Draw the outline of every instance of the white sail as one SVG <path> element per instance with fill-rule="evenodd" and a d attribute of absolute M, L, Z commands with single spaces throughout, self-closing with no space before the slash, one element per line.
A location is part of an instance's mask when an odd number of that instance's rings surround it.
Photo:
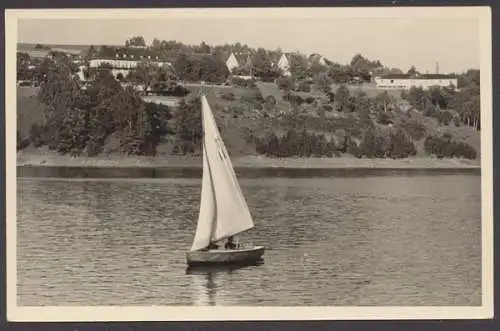
<path fill-rule="evenodd" d="M 199 218 L 194 241 L 191 250 L 198 250 L 207 246 L 211 242 L 215 242 L 250 229 L 254 227 L 253 220 L 235 174 L 233 166 L 221 137 L 214 117 L 205 96 L 201 96 L 203 122 L 203 171 L 202 188 Z"/>
<path fill-rule="evenodd" d="M 193 251 L 201 249 L 205 247 L 210 243 L 216 216 L 215 194 L 213 188 L 211 176 L 207 158 L 205 144 L 203 144 L 203 169 L 202 182 L 201 197 L 198 221 L 193 243 L 191 250 Z"/>

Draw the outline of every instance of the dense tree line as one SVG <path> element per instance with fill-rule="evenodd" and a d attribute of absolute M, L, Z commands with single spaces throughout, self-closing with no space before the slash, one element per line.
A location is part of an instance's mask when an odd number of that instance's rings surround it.
<path fill-rule="evenodd" d="M 400 128 L 386 132 L 372 127 L 365 132 L 363 138 L 359 144 L 351 137 L 345 133 L 338 135 L 328 135 L 328 137 L 321 133 L 309 132 L 306 128 L 298 129 L 288 129 L 285 134 L 279 136 L 272 132 L 261 138 L 253 137 L 256 147 L 256 151 L 261 154 L 272 157 L 326 157 L 339 156 L 343 153 L 347 153 L 359 158 L 363 157 L 370 158 L 395 158 L 393 159 L 405 158 L 416 154 L 416 149 L 412 140 L 404 130 Z"/>
<path fill-rule="evenodd" d="M 471 146 L 464 142 L 457 142 L 452 140 L 452 136 L 449 134 L 444 134 L 441 136 L 430 136 L 426 138 L 424 145 L 425 151 L 430 155 L 434 155 L 439 158 L 454 158 L 452 157 L 471 159 L 476 159 L 477 153 L 475 149 Z"/>
<path fill-rule="evenodd" d="M 99 70 L 94 83 L 86 90 L 80 89 L 77 80 L 70 75 L 71 71 L 67 66 L 59 64 L 51 69 L 40 89 L 38 96 L 39 101 L 46 106 L 45 121 L 44 125 L 36 124 L 31 128 L 29 140 L 33 145 L 38 146 L 46 145 L 51 149 L 63 154 L 69 153 L 73 155 L 83 154 L 90 156 L 100 154 L 108 136 L 115 135 L 119 141 L 119 151 L 126 154 L 143 155 L 155 155 L 157 146 L 163 136 L 168 133 L 168 121 L 171 117 L 168 107 L 144 102 L 132 88 L 123 89 L 119 83 L 113 76 L 109 70 Z"/>
<path fill-rule="evenodd" d="M 464 74 L 459 76 L 459 83 L 460 89 L 456 90 L 452 88 L 442 87 L 432 87 L 427 90 L 421 88 L 413 87 L 407 92 L 402 93 L 402 97 L 408 101 L 412 107 L 423 112 L 424 115 L 435 118 L 441 123 L 447 125 L 453 122 L 457 127 L 461 123 L 476 130 L 480 130 L 481 125 L 480 120 L 480 82 L 479 71 L 470 69 Z M 449 110 L 455 111 L 459 116 L 456 120 Z"/>
<path fill-rule="evenodd" d="M 16 72 L 17 80 L 22 80 L 31 81 L 37 85 L 38 85 L 45 81 L 50 71 L 56 70 L 57 65 L 62 65 L 69 68 L 69 74 L 74 74 L 78 71 L 78 67 L 65 54 L 58 52 L 51 52 L 49 57 L 41 59 L 34 59 L 29 56 L 29 54 L 22 52 L 17 52 L 16 60 Z"/>
<path fill-rule="evenodd" d="M 179 78 L 184 81 L 193 82 L 204 81 L 214 83 L 221 83 L 225 82 L 229 75 L 229 71 L 224 61 L 218 59 L 214 57 L 206 55 L 194 55 L 180 54 L 177 58 L 174 64 L 174 67 Z"/>
<path fill-rule="evenodd" d="M 145 61 L 141 63 L 125 77 L 113 78 L 109 66 L 104 65 L 90 73 L 96 79 L 86 90 L 82 89 L 74 75 L 77 68 L 64 54 L 52 53 L 51 57 L 37 62 L 24 53 L 17 53 L 17 79 L 35 80 L 41 84 L 38 98 L 46 107 L 46 123 L 32 126 L 29 141 L 36 146 L 46 145 L 62 153 L 93 155 L 101 153 L 107 140 L 112 137 L 119 140 L 119 151 L 127 154 L 154 155 L 158 144 L 169 134 L 176 138 L 174 152 L 184 154 L 199 151 L 202 137 L 199 99 L 183 102 L 174 115 L 168 107 L 144 102 L 133 88 L 123 88 L 118 80 L 133 82 L 154 93 L 183 96 L 188 92 L 177 84 L 178 80 L 224 83 L 230 75 L 221 54 L 228 51 L 247 52 L 252 55 L 251 73 L 263 78 L 276 81 L 291 109 L 280 117 L 279 122 L 286 132 L 282 136 L 270 133 L 260 138 L 252 138 L 258 153 L 275 157 L 298 156 L 331 156 L 346 153 L 358 157 L 381 158 L 403 158 L 416 154 L 414 142 L 427 136 L 425 125 L 415 120 L 400 120 L 397 115 L 400 101 L 385 92 L 369 98 L 365 93 L 352 93 L 349 86 L 356 77 L 367 81 L 370 72 L 393 73 L 398 70 L 385 68 L 379 61 L 370 61 L 357 53 L 348 65 L 341 65 L 328 61 L 324 64 L 308 61 L 303 54 L 290 55 L 292 77 L 282 77 L 273 64 L 282 52 L 278 50 L 253 49 L 242 44 L 214 46 L 203 43 L 191 46 L 172 41 L 161 41 L 156 39 L 149 47 L 161 53 L 174 51 L 180 53 L 173 65 L 174 70 Z M 480 78 L 478 70 L 471 70 L 459 76 L 459 90 L 435 87 L 428 90 L 413 88 L 401 95 L 411 106 L 444 125 L 465 125 L 480 130 Z M 475 151 L 471 146 L 440 137 L 430 136 L 425 141 L 425 151 L 440 157 L 460 157 L 475 158 Z M 268 115 L 278 108 L 276 97 L 246 96 L 239 100 L 230 92 L 223 95 L 224 100 L 248 103 Z M 255 89 L 256 81 L 232 77 L 232 84 Z M 126 47 L 146 47 L 143 37 L 134 37 L 126 42 Z M 342 112 L 343 118 L 334 120 L 327 115 L 333 111 Z M 323 92 L 322 99 L 307 94 L 314 89 Z M 18 148 L 26 147 L 26 138 L 18 137 Z M 316 116 L 306 113 L 306 107 L 316 109 Z M 111 47 L 104 48 L 104 52 L 115 53 Z M 411 67 L 408 72 L 417 72 L 417 68 Z M 96 51 L 90 48 L 89 54 Z M 334 82 L 339 86 L 332 88 Z"/>

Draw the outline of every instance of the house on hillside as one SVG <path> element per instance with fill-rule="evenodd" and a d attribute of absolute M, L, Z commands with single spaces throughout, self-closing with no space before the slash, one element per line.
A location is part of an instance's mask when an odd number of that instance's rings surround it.
<path fill-rule="evenodd" d="M 240 64 L 239 63 L 234 53 L 232 51 L 226 61 L 226 65 L 229 71 L 229 72 L 233 72 L 233 70 L 238 68 Z"/>
<path fill-rule="evenodd" d="M 253 76 L 252 71 L 253 63 L 251 54 L 247 53 L 237 53 L 231 52 L 225 62 L 228 69 L 230 73 L 234 73 L 236 71 L 241 71 L 246 73 L 248 75 L 242 75 L 251 77 Z"/>
<path fill-rule="evenodd" d="M 139 63 L 147 61 L 154 63 L 160 66 L 167 66 L 172 68 L 172 62 L 176 59 L 172 53 L 166 56 L 162 54 L 158 54 L 152 51 L 145 49 L 137 48 L 133 49 L 125 48 L 115 50 L 114 56 L 107 52 L 103 54 L 99 52 L 88 59 L 88 69 L 96 69 L 105 64 L 112 66 L 112 72 L 115 77 L 121 76 L 126 77 L 130 71 L 137 67 Z"/>
<path fill-rule="evenodd" d="M 280 70 L 281 71 L 283 76 L 291 76 L 291 72 L 290 69 L 291 69 L 290 65 L 290 61 L 286 53 L 283 53 L 279 59 L 276 65 Z"/>
<path fill-rule="evenodd" d="M 283 76 L 291 76 L 291 69 L 292 61 L 303 63 L 310 68 L 313 63 L 317 63 L 321 65 L 326 66 L 329 61 L 321 55 L 316 53 L 309 55 L 309 56 L 301 54 L 297 52 L 290 52 L 288 53 L 282 53 L 275 65 L 281 72 Z"/>
<path fill-rule="evenodd" d="M 419 87 L 424 89 L 428 89 L 433 86 L 446 87 L 451 87 L 456 88 L 458 84 L 458 78 L 452 75 L 436 74 L 419 74 L 415 75 L 405 74 L 394 74 L 392 75 L 387 75 L 374 77 L 374 81 L 377 87 L 383 89 L 400 89 L 407 90 L 413 87 Z"/>

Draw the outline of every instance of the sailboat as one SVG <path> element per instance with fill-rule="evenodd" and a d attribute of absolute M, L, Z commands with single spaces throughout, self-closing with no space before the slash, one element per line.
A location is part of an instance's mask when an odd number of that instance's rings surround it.
<path fill-rule="evenodd" d="M 227 249 L 223 248 L 211 249 L 209 246 L 252 229 L 255 225 L 244 196 L 239 184 L 231 161 L 218 129 L 216 122 L 205 95 L 201 94 L 201 103 L 203 134 L 203 168 L 201 198 L 197 225 L 191 249 L 186 253 L 188 266 L 201 265 L 242 264 L 260 262 L 265 250 L 263 246 L 242 247 L 238 245 L 235 249 Z"/>

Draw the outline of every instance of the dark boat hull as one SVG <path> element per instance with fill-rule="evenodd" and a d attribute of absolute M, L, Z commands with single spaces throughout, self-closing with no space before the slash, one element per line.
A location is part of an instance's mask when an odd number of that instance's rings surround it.
<path fill-rule="evenodd" d="M 238 264 L 253 263 L 262 260 L 265 249 L 262 245 L 250 248 L 229 250 L 219 250 L 197 251 L 187 252 L 187 264 L 191 266 L 200 265 L 217 265 Z"/>

